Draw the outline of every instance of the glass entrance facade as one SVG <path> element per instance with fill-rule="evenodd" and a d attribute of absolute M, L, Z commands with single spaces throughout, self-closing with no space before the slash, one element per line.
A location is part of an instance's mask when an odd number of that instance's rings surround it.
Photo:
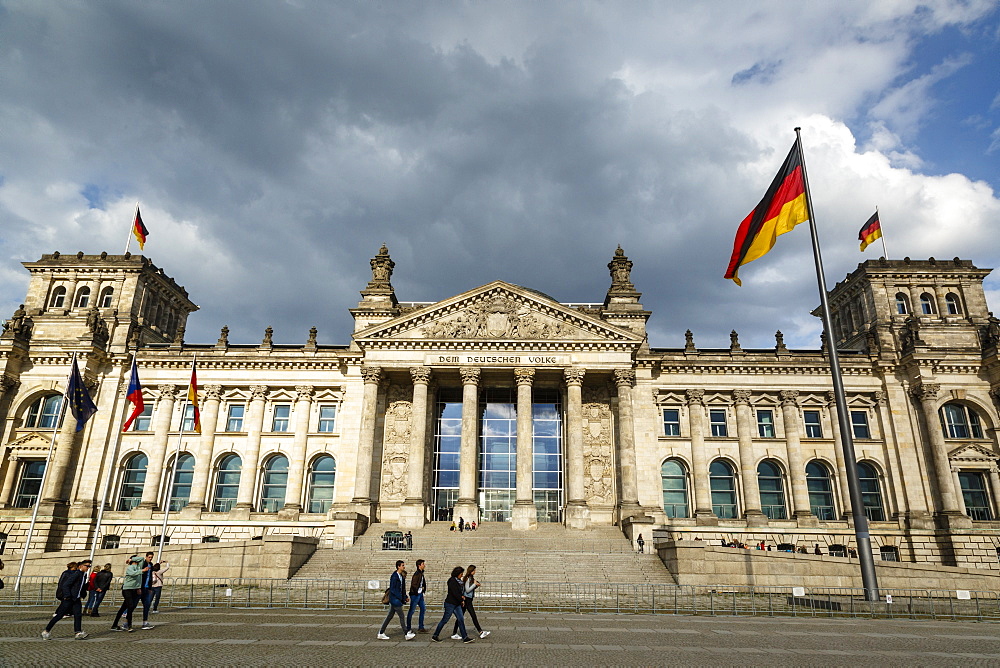
<path fill-rule="evenodd" d="M 483 393 L 480 415 L 481 431 L 479 457 L 479 495 L 480 515 L 482 520 L 508 522 L 515 499 L 517 427 L 516 420 L 516 396 L 514 388 L 487 388 Z"/>
<path fill-rule="evenodd" d="M 462 403 L 462 390 L 458 388 L 443 388 L 438 391 L 435 409 L 435 422 L 433 464 L 434 468 L 433 483 L 433 516 L 435 520 L 453 520 L 453 506 L 458 498 L 459 486 Z"/>
<path fill-rule="evenodd" d="M 538 389 L 533 392 L 532 418 L 533 430 L 533 498 L 536 508 L 537 522 L 560 522 L 563 503 L 562 436 L 562 410 L 560 393 L 554 389 Z"/>

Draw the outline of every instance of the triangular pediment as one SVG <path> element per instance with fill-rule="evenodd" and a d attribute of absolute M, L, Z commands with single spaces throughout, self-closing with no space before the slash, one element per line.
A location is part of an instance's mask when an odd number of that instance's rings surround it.
<path fill-rule="evenodd" d="M 526 342 L 544 344 L 601 342 L 626 346 L 637 346 L 642 342 L 642 336 L 627 329 L 608 324 L 597 317 L 562 304 L 540 293 L 501 281 L 500 280 L 355 333 L 355 339 L 359 344 L 392 341 L 402 344 L 427 343 L 438 347 L 449 344 L 475 342 L 522 345 Z"/>
<path fill-rule="evenodd" d="M 949 453 L 949 459 L 955 461 L 965 461 L 970 462 L 974 461 L 983 462 L 987 461 L 992 462 L 1000 459 L 991 449 L 983 445 L 977 444 L 969 444 L 958 447 Z"/>
<path fill-rule="evenodd" d="M 50 446 L 51 436 L 49 435 L 44 436 L 37 432 L 30 432 L 11 441 L 7 444 L 8 449 L 24 452 L 47 452 Z"/>

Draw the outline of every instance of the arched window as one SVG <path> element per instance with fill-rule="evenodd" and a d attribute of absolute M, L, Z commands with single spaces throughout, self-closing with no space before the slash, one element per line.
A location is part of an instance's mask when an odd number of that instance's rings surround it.
<path fill-rule="evenodd" d="M 689 518 L 689 510 L 687 486 L 687 477 L 685 468 L 679 460 L 673 459 L 668 459 L 661 465 L 661 474 L 664 510 L 667 518 Z"/>
<path fill-rule="evenodd" d="M 45 460 L 30 460 L 23 463 L 16 496 L 14 502 L 14 507 L 21 508 L 29 508 L 34 506 L 41 490 L 41 485 L 45 469 Z"/>
<path fill-rule="evenodd" d="M 728 463 L 722 460 L 715 460 L 710 466 L 709 473 L 713 513 L 719 518 L 726 519 L 735 519 L 737 515 L 737 501 L 735 471 Z"/>
<path fill-rule="evenodd" d="M 61 286 L 53 289 L 50 305 L 51 308 L 63 308 L 65 305 L 67 291 L 65 287 Z"/>
<path fill-rule="evenodd" d="M 120 545 L 120 536 L 118 535 L 109 534 L 102 536 L 101 549 L 118 549 Z"/>
<path fill-rule="evenodd" d="M 934 304 L 933 299 L 930 294 L 926 293 L 922 293 L 920 297 L 920 303 L 921 313 L 925 315 L 930 315 L 934 313 Z"/>
<path fill-rule="evenodd" d="M 877 471 L 870 464 L 863 462 L 857 462 L 857 471 L 864 509 L 869 521 L 885 521 L 885 514 Z"/>
<path fill-rule="evenodd" d="M 183 453 L 179 456 L 174 477 L 173 489 L 170 498 L 170 508 L 171 512 L 178 511 L 189 503 L 195 465 L 195 459 L 190 453 Z"/>
<path fill-rule="evenodd" d="M 332 456 L 324 455 L 314 460 L 310 469 L 307 512 L 312 513 L 325 513 L 329 510 L 333 499 L 336 473 L 336 461 Z"/>
<path fill-rule="evenodd" d="M 959 471 L 959 477 L 964 503 L 968 516 L 974 520 L 983 521 L 989 521 L 993 519 L 993 514 L 986 484 L 985 474 L 981 471 Z"/>
<path fill-rule="evenodd" d="M 87 286 L 83 286 L 78 289 L 75 301 L 75 306 L 79 308 L 86 308 L 90 302 L 91 288 Z"/>
<path fill-rule="evenodd" d="M 111 308 L 113 300 L 114 288 L 109 286 L 105 288 L 101 291 L 98 306 L 101 308 Z"/>
<path fill-rule="evenodd" d="M 38 398 L 29 408 L 25 422 L 25 427 L 29 428 L 46 429 L 54 429 L 58 421 L 61 405 L 62 395 L 55 394 Z"/>
<path fill-rule="evenodd" d="M 229 454 L 223 458 L 218 467 L 212 510 L 216 512 L 228 512 L 237 500 L 241 470 L 241 460 L 239 456 L 234 454 Z"/>
<path fill-rule="evenodd" d="M 117 511 L 127 511 L 133 509 L 141 502 L 143 489 L 146 477 L 148 460 L 145 454 L 137 453 L 126 460 L 121 485 Z"/>
<path fill-rule="evenodd" d="M 811 512 L 818 520 L 834 520 L 835 514 L 832 479 L 827 467 L 820 462 L 812 461 L 806 467 L 805 471 Z"/>
<path fill-rule="evenodd" d="M 787 515 L 782 475 L 777 463 L 770 460 L 764 460 L 757 466 L 758 484 L 760 492 L 761 510 L 769 519 L 775 520 L 786 519 Z"/>
<path fill-rule="evenodd" d="M 907 315 L 910 311 L 907 294 L 900 292 L 895 295 L 895 305 L 896 313 L 902 315 Z"/>
<path fill-rule="evenodd" d="M 275 513 L 284 506 L 288 475 L 288 459 L 282 455 L 277 455 L 270 458 L 266 463 L 264 468 L 259 508 L 259 512 L 268 512 Z"/>
<path fill-rule="evenodd" d="M 939 413 L 945 437 L 955 439 L 984 439 L 984 434 L 981 421 L 977 413 L 963 404 L 955 403 L 947 403 L 940 409 Z"/>
<path fill-rule="evenodd" d="M 957 315 L 961 313 L 959 298 L 953 293 L 948 293 L 945 297 L 945 302 L 948 315 Z"/>

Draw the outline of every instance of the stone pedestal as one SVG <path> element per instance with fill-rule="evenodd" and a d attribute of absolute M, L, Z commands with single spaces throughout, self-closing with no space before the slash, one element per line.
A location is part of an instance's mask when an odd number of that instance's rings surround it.
<path fill-rule="evenodd" d="M 584 504 L 574 504 L 572 502 L 565 507 L 565 524 L 568 528 L 581 530 L 589 527 L 589 508 Z"/>
<path fill-rule="evenodd" d="M 467 522 L 471 521 L 480 522 L 478 505 L 474 500 L 468 499 L 459 499 L 453 507 L 453 517 L 458 518 L 460 517 L 465 518 Z"/>
<path fill-rule="evenodd" d="M 230 510 L 228 516 L 230 520 L 247 521 L 250 519 L 251 508 L 248 506 L 243 506 L 237 505 Z"/>
<path fill-rule="evenodd" d="M 971 529 L 973 525 L 971 519 L 965 514 L 958 512 L 949 512 L 945 511 L 936 514 L 934 518 L 939 528 L 947 530 L 966 529 Z"/>
<path fill-rule="evenodd" d="M 399 510 L 398 525 L 400 529 L 417 529 L 423 527 L 426 523 L 426 509 L 425 505 L 421 499 L 405 499 Z"/>
<path fill-rule="evenodd" d="M 187 520 L 200 520 L 202 515 L 206 508 L 204 504 L 189 503 L 179 511 L 179 518 Z"/>
<path fill-rule="evenodd" d="M 748 510 L 745 514 L 745 518 L 748 527 L 764 527 L 768 526 L 768 518 L 759 510 L 754 511 Z"/>
<path fill-rule="evenodd" d="M 696 524 L 699 526 L 718 526 L 718 518 L 714 513 L 710 512 L 696 511 L 695 516 Z"/>
<path fill-rule="evenodd" d="M 516 501 L 512 509 L 511 518 L 511 526 L 513 530 L 532 530 L 537 529 L 537 512 L 534 504 L 530 502 L 526 502 Z"/>
<path fill-rule="evenodd" d="M 291 522 L 298 521 L 301 511 L 301 507 L 296 504 L 287 504 L 278 511 L 277 518 L 280 521 L 289 521 Z"/>

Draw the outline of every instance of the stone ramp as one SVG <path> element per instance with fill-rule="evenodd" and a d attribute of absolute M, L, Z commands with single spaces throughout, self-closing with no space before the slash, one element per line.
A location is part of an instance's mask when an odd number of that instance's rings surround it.
<path fill-rule="evenodd" d="M 321 579 L 385 579 L 393 570 L 397 559 L 404 559 L 411 574 L 416 559 L 425 559 L 434 580 L 443 581 L 454 566 L 476 565 L 480 579 L 568 583 L 676 584 L 674 578 L 655 554 L 635 554 L 628 540 L 617 527 L 599 527 L 582 531 L 570 530 L 559 524 L 543 524 L 533 532 L 514 532 L 507 523 L 484 523 L 474 532 L 450 532 L 450 522 L 435 522 L 413 532 L 413 551 L 382 550 L 382 533 L 400 530 L 394 524 L 374 524 L 348 549 L 321 548 L 292 576 L 294 580 Z"/>

